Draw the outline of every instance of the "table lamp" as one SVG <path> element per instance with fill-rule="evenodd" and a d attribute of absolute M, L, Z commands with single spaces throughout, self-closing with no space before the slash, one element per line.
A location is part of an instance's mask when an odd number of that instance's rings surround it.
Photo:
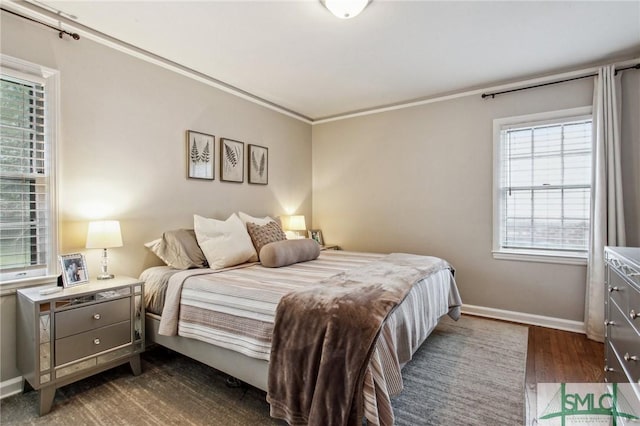
<path fill-rule="evenodd" d="M 114 275 L 108 273 L 108 265 L 107 248 L 122 247 L 123 245 L 119 221 L 113 220 L 107 221 L 90 221 L 87 235 L 86 244 L 86 248 L 103 248 L 103 253 L 101 261 L 101 273 L 97 278 L 98 280 L 113 279 Z"/>
<path fill-rule="evenodd" d="M 304 235 L 301 236 L 298 231 L 306 231 L 306 226 L 305 219 L 304 215 L 293 215 L 289 217 L 288 230 L 295 231 L 296 238 L 304 238 Z"/>

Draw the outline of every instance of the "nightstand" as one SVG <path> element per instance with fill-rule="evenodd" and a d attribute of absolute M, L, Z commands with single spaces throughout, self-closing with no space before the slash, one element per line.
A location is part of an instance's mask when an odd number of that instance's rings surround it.
<path fill-rule="evenodd" d="M 322 245 L 320 248 L 321 252 L 323 250 L 340 250 L 340 247 L 337 245 Z"/>
<path fill-rule="evenodd" d="M 39 414 L 43 415 L 51 411 L 56 389 L 60 387 L 124 363 L 129 363 L 134 375 L 141 374 L 140 355 L 144 348 L 144 319 L 143 282 L 130 277 L 117 277 L 111 280 L 93 281 L 50 294 L 41 294 L 41 290 L 49 287 L 35 287 L 17 290 L 17 345 L 18 367 L 28 383 L 40 393 Z"/>

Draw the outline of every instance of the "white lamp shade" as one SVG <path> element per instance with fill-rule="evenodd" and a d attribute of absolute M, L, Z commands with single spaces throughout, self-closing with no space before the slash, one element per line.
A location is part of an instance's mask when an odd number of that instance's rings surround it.
<path fill-rule="evenodd" d="M 325 7 L 333 14 L 337 17 L 343 19 L 349 19 L 354 17 L 361 13 L 365 8 L 369 4 L 370 0 L 323 0 Z"/>
<path fill-rule="evenodd" d="M 306 230 L 306 226 L 305 219 L 304 215 L 294 215 L 289 217 L 288 229 L 290 230 L 297 231 L 302 231 Z"/>
<path fill-rule="evenodd" d="M 108 221 L 94 221 L 89 223 L 89 225 L 86 242 L 86 248 L 106 248 L 121 247 L 123 245 L 119 221 L 113 220 Z"/>

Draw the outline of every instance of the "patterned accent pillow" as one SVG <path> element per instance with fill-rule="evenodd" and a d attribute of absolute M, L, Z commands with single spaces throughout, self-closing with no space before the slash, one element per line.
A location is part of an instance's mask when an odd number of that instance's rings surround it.
<path fill-rule="evenodd" d="M 264 225 L 259 225 L 249 222 L 246 223 L 247 229 L 257 253 L 259 254 L 262 247 L 269 243 L 286 240 L 286 235 L 278 223 L 274 221 L 270 221 Z"/>

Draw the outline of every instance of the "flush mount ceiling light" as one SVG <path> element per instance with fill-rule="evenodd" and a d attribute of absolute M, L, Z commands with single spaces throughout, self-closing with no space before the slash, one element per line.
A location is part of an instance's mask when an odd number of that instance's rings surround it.
<path fill-rule="evenodd" d="M 341 19 L 349 19 L 354 17 L 361 13 L 372 0 L 319 0 L 332 14 Z"/>

